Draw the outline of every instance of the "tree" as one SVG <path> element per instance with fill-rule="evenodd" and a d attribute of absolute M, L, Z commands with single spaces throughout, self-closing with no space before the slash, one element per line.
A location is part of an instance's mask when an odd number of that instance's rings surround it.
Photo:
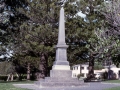
<path fill-rule="evenodd" d="M 47 64 L 51 64 L 48 66 L 52 66 L 52 63 L 54 59 L 55 53 L 53 49 L 54 45 L 56 45 L 57 40 L 58 26 L 58 22 L 60 5 L 59 1 L 54 0 L 52 1 L 44 1 L 46 0 L 38 1 L 35 0 L 31 1 L 27 1 L 28 5 L 28 8 L 19 8 L 19 12 L 23 13 L 23 14 L 29 18 L 29 20 L 24 23 L 20 27 L 20 33 L 17 37 L 16 42 L 17 40 L 15 51 L 16 54 L 17 52 L 19 56 L 20 53 L 25 57 L 26 56 L 30 56 L 39 58 L 40 56 L 40 60 L 39 69 L 41 73 L 40 76 L 40 78 L 44 78 L 46 74 L 46 72 Z M 77 14 L 79 11 L 79 5 L 73 4 L 74 1 L 66 1 L 64 4 L 66 16 L 66 41 L 69 46 L 68 50 L 69 55 L 68 56 L 68 60 L 69 60 L 71 65 L 75 64 L 82 62 L 79 60 L 87 59 L 88 57 L 88 48 L 85 47 L 87 43 L 87 40 L 85 40 L 89 38 L 86 36 L 92 33 L 89 29 L 89 33 L 86 34 L 86 31 L 82 30 L 89 24 L 85 22 L 84 19 L 77 15 Z M 36 2 L 40 4 L 35 4 Z M 87 26 L 87 29 L 86 30 L 89 28 Z M 25 61 L 28 62 L 29 60 Z M 31 63 L 33 62 L 31 61 L 30 61 Z M 74 28 L 73 26 L 74 23 Z M 80 32 L 82 31 L 83 33 Z"/>
<path fill-rule="evenodd" d="M 58 19 L 59 15 L 59 6 L 60 6 L 56 0 L 50 1 L 43 1 L 45 0 L 38 1 L 35 0 L 31 1 L 27 1 L 28 7 L 26 8 L 19 8 L 19 12 L 24 13 L 22 14 L 26 16 L 30 19 L 24 23 L 20 27 L 20 35 L 18 35 L 16 40 L 17 42 L 16 46 L 17 46 L 15 51 L 23 53 L 27 56 L 28 55 L 38 57 L 40 56 L 40 71 L 43 73 L 39 76 L 42 78 L 46 77 L 45 76 L 47 63 L 48 61 L 47 59 L 51 58 L 54 53 L 53 46 L 56 44 L 57 40 Z M 99 9 L 102 2 L 98 0 L 98 1 L 86 1 L 81 0 L 80 2 L 76 0 L 76 4 L 72 3 L 73 2 L 66 1 L 64 4 L 66 16 L 66 40 L 68 45 L 70 46 L 69 49 L 68 54 L 69 52 L 68 59 L 71 63 L 71 65 L 73 65 L 75 60 L 77 64 L 82 58 L 82 60 L 86 59 L 86 61 L 89 57 L 89 73 L 90 77 L 93 77 L 94 73 L 94 62 L 95 56 L 97 52 L 95 51 L 96 46 L 97 45 L 93 43 L 98 43 L 97 40 L 98 40 L 94 32 L 96 29 L 101 28 L 103 16 L 99 13 L 98 9 Z M 86 18 L 84 19 L 77 15 L 78 11 L 79 12 L 82 11 L 82 13 L 86 14 Z M 77 61 L 74 59 L 72 58 L 76 58 L 78 60 Z M 36 2 L 40 4 L 35 4 Z M 73 26 L 74 23 L 74 28 Z M 49 61 L 52 62 L 54 61 Z"/>
<path fill-rule="evenodd" d="M 31 56 L 31 58 L 31 60 L 26 60 L 27 64 L 28 62 L 33 63 L 34 58 L 32 58 L 33 57 L 40 58 L 40 62 L 38 67 L 39 69 L 40 75 L 39 73 L 38 78 L 44 78 L 46 75 L 48 71 L 47 70 L 49 64 L 49 67 L 52 66 L 52 63 L 54 59 L 55 53 L 54 49 L 54 45 L 56 45 L 57 39 L 58 27 L 59 13 L 61 1 L 59 4 L 59 1 L 55 0 L 49 1 L 42 0 L 40 1 L 34 0 L 30 2 L 29 0 L 27 2 L 28 6 L 27 7 L 29 8 L 19 8 L 19 11 L 24 15 L 29 18 L 29 20 L 25 22 L 19 27 L 20 31 L 19 35 L 17 36 L 16 37 L 16 43 L 14 51 L 15 55 L 17 52 L 18 56 L 22 54 L 24 57 Z M 36 3 L 37 1 L 37 5 Z M 67 3 L 66 1 L 65 3 Z"/>
<path fill-rule="evenodd" d="M 27 6 L 26 5 L 26 3 L 24 3 L 24 6 L 23 4 L 24 0 L 20 1 L 16 0 L 12 1 L 14 0 L 1 0 L 0 3 L 1 7 L 0 5 L 0 47 L 1 53 L 0 55 L 2 55 L 6 58 L 1 59 L 4 60 L 9 58 L 4 56 L 7 54 L 9 54 L 9 51 L 13 51 L 11 50 L 12 48 L 14 42 L 15 44 L 14 40 L 15 41 L 13 37 L 15 35 L 19 32 L 17 29 L 18 27 L 22 22 L 23 21 L 27 20 L 27 18 L 19 12 L 18 12 L 16 8 L 23 7 Z"/>
<path fill-rule="evenodd" d="M 101 29 L 104 21 L 104 17 L 99 11 L 104 1 L 105 0 L 99 1 L 101 0 L 94 0 L 96 1 L 90 0 L 80 0 L 80 3 L 78 3 L 79 7 L 79 9 L 82 13 L 86 15 L 85 19 L 82 20 L 81 29 L 80 29 L 82 33 L 81 38 L 83 42 L 86 42 L 85 48 L 86 48 L 87 55 L 86 56 L 88 60 L 89 58 L 89 70 L 88 79 L 94 78 L 94 64 L 96 57 L 96 56 L 99 52 L 100 51 L 96 51 L 98 46 L 99 46 L 99 42 L 97 37 L 95 33 L 96 30 Z"/>
<path fill-rule="evenodd" d="M 6 37 L 2 37 L 6 34 L 5 33 L 3 29 L 2 31 L 0 27 L 0 36 L 1 34 L 0 41 L 0 56 L 6 54 L 6 50 L 4 46 L 5 38 Z M 7 15 L 6 15 L 3 13 L 5 5 L 5 3 L 1 1 L 0 0 L 1 5 L 0 6 L 0 24 L 3 24 L 7 22 L 8 22 L 8 20 Z M 2 25 L 0 25 L 0 26 L 1 26 Z"/>
<path fill-rule="evenodd" d="M 85 38 L 85 32 L 81 33 L 83 26 L 81 25 L 84 25 L 84 18 L 83 18 L 77 14 L 79 13 L 77 12 L 80 12 L 79 7 L 79 5 L 73 4 L 66 3 L 64 7 L 68 7 L 70 8 L 65 8 L 66 18 L 66 41 L 68 46 L 69 44 L 68 51 L 68 59 L 70 63 L 71 66 L 75 64 L 83 63 L 86 62 L 87 58 L 86 60 L 87 53 L 87 49 L 85 47 L 86 43 Z M 80 2 L 75 2 L 78 3 Z"/>
<path fill-rule="evenodd" d="M 62 2 L 55 0 L 49 1 L 43 0 L 37 1 L 39 0 L 35 0 L 29 1 L 31 0 L 24 1 L 22 2 L 17 0 L 14 2 L 10 3 L 10 5 L 14 5 L 17 1 L 20 3 L 21 7 L 16 6 L 17 13 L 15 13 L 16 17 L 9 19 L 12 20 L 13 18 L 12 28 L 13 32 L 17 32 L 14 34 L 15 33 L 10 34 L 13 36 L 14 44 L 12 45 L 13 53 L 13 54 L 18 62 L 19 59 L 22 66 L 23 64 L 26 68 L 29 66 L 26 66 L 30 64 L 36 67 L 39 67 L 39 72 L 42 72 L 40 73 L 38 78 L 44 78 L 46 74 L 47 70 L 48 63 L 50 68 L 51 65 L 52 67 L 52 63 L 54 59 L 55 53 L 54 49 L 54 45 L 56 45 L 57 41 L 58 26 L 59 10 Z M 101 28 L 103 24 L 103 20 L 104 18 L 99 11 L 99 7 L 100 8 L 103 1 L 95 0 L 97 1 L 85 0 L 81 0 L 76 2 L 74 1 L 66 1 L 64 4 L 65 11 L 66 15 L 66 41 L 69 46 L 68 51 L 69 55 L 68 56 L 68 61 L 69 59 L 71 65 L 76 64 L 82 62 L 79 60 L 84 60 L 85 58 L 85 61 L 89 60 L 89 76 L 93 78 L 94 72 L 94 61 L 96 57 L 95 56 L 99 53 L 96 50 L 99 45 L 98 39 L 95 33 L 95 31 L 101 29 Z M 76 13 L 80 12 L 80 11 L 86 15 L 86 18 L 82 18 Z M 35 65 L 39 59 L 40 60 L 39 65 Z"/>
<path fill-rule="evenodd" d="M 26 17 L 21 13 L 17 10 L 17 9 L 21 7 L 25 8 L 27 5 L 26 1 L 24 0 L 18 1 L 20 0 L 1 0 L 0 3 L 1 7 L 0 5 L 0 52 L 1 50 L 0 55 L 1 56 L 3 57 L 1 58 L 0 59 L 2 61 L 8 60 L 9 61 L 13 59 L 11 59 L 11 55 L 13 52 L 14 44 L 16 43 L 15 38 L 19 33 L 19 25 L 20 25 L 25 21 L 29 19 Z"/>
<path fill-rule="evenodd" d="M 120 10 L 119 11 L 120 5 L 120 0 L 114 0 L 116 1 L 112 0 L 110 2 L 105 4 L 106 5 L 104 9 L 106 9 L 102 12 L 106 19 L 106 20 L 108 27 L 108 34 L 113 36 L 114 38 L 115 36 L 114 35 L 118 36 L 117 37 L 118 38 L 120 33 L 119 29 L 120 31 L 120 25 L 119 27 L 120 23 L 120 14 L 119 16 Z"/>
<path fill-rule="evenodd" d="M 120 31 L 120 14 L 119 16 L 120 10 L 119 11 L 120 5 L 120 0 L 114 0 L 114 1 L 112 0 L 107 3 L 105 3 L 105 5 L 102 11 L 102 13 L 105 17 L 107 27 L 106 32 L 106 36 L 110 38 L 111 43 L 107 44 L 110 46 L 106 49 L 108 49 L 107 55 L 109 58 L 109 60 L 112 60 L 118 67 L 119 65 L 119 59 L 118 61 L 119 57 L 120 42 L 119 40 L 120 38 L 119 39 Z"/>

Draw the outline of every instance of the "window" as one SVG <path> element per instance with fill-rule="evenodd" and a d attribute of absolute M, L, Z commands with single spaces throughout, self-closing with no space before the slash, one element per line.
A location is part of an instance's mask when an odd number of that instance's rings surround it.
<path fill-rule="evenodd" d="M 73 77 L 76 77 L 76 74 L 74 72 Z"/>
<path fill-rule="evenodd" d="M 75 67 L 73 67 L 73 70 L 75 70 Z"/>
<path fill-rule="evenodd" d="M 75 76 L 76 78 L 76 73 Z"/>
<path fill-rule="evenodd" d="M 75 67 L 73 67 L 73 70 L 75 70 Z"/>
<path fill-rule="evenodd" d="M 76 70 L 78 70 L 78 67 L 76 67 Z"/>
<path fill-rule="evenodd" d="M 81 70 L 85 69 L 83 68 L 85 67 L 81 67 Z"/>

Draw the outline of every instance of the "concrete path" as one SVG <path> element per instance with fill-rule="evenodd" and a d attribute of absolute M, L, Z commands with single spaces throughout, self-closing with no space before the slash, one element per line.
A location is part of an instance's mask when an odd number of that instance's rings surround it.
<path fill-rule="evenodd" d="M 34 84 L 13 84 L 15 87 L 26 88 L 30 90 L 104 90 L 104 89 L 113 87 L 120 86 L 120 84 L 112 84 L 108 83 L 97 82 L 93 82 L 89 83 L 85 83 L 89 85 L 77 87 L 63 87 L 59 88 L 61 87 L 57 88 L 50 88 L 52 87 L 48 88 L 40 88 Z"/>

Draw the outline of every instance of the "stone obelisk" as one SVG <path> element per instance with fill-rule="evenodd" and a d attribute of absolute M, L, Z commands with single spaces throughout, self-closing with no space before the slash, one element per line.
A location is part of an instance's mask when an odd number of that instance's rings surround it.
<path fill-rule="evenodd" d="M 65 42 L 65 22 L 64 15 L 64 11 L 63 6 L 60 11 L 59 26 L 58 41 L 58 42 L 56 46 L 56 56 L 54 64 L 52 68 L 54 70 L 70 70 L 69 62 L 67 60 L 67 47 L 68 47 Z"/>
<path fill-rule="evenodd" d="M 67 47 L 68 47 L 65 42 L 65 22 L 64 15 L 64 11 L 63 6 L 60 11 L 59 26 L 58 41 L 58 42 L 56 46 L 56 55 L 55 62 L 53 64 L 52 70 L 50 72 L 50 77 L 45 77 L 45 79 L 35 82 L 35 83 L 40 89 L 41 90 L 41 88 L 54 87 L 62 87 L 79 86 L 84 84 L 80 83 L 81 82 L 77 80 L 79 79 L 73 78 L 72 77 L 72 71 L 70 69 L 69 62 L 67 60 Z"/>

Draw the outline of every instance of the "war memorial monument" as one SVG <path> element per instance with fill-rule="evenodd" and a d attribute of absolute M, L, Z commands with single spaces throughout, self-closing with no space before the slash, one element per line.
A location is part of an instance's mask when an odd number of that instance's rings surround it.
<path fill-rule="evenodd" d="M 68 45 L 66 45 L 65 38 L 65 23 L 64 12 L 64 8 L 62 7 L 60 11 L 59 26 L 58 41 L 58 42 L 55 48 L 56 48 L 56 53 L 55 62 L 53 63 L 52 70 L 50 72 L 50 77 L 45 77 L 45 79 L 41 79 L 38 81 L 34 81 L 36 82 L 32 85 L 27 84 L 29 85 L 28 86 L 26 85 L 27 86 L 23 85 L 22 87 L 31 89 L 40 90 L 67 90 L 63 88 L 67 88 L 65 87 L 70 88 L 78 87 L 85 86 L 86 86 L 86 85 L 82 79 L 81 81 L 76 78 L 72 78 L 72 71 L 70 70 L 70 66 L 68 61 L 67 60 L 67 51 Z M 18 86 L 19 88 L 19 85 Z"/>
<path fill-rule="evenodd" d="M 36 82 L 33 84 L 13 84 L 15 87 L 26 88 L 29 90 L 102 90 L 107 88 L 119 86 L 119 84 L 106 84 L 98 82 L 96 83 L 84 83 L 82 79 L 81 81 L 75 78 L 72 78 L 72 71 L 70 69 L 69 62 L 67 60 L 67 47 L 68 47 L 65 42 L 65 24 L 64 15 L 64 11 L 63 6 L 60 11 L 59 27 L 58 42 L 56 46 L 56 56 L 55 61 L 53 65 L 52 70 L 50 72 L 50 77 L 44 77 L 46 78 L 38 81 L 34 81 Z"/>
<path fill-rule="evenodd" d="M 44 80 L 35 82 L 36 85 L 40 87 L 38 88 L 51 87 L 65 87 L 69 86 L 67 87 L 74 86 L 79 86 L 83 85 L 83 81 L 80 81 L 76 78 L 72 78 L 72 71 L 70 69 L 69 62 L 67 60 L 67 51 L 68 45 L 66 45 L 65 40 L 65 25 L 64 12 L 64 8 L 62 7 L 60 11 L 59 26 L 58 41 L 57 45 L 56 46 L 56 55 L 55 62 L 53 64 L 52 70 L 50 72 L 50 77 L 46 77 Z"/>

